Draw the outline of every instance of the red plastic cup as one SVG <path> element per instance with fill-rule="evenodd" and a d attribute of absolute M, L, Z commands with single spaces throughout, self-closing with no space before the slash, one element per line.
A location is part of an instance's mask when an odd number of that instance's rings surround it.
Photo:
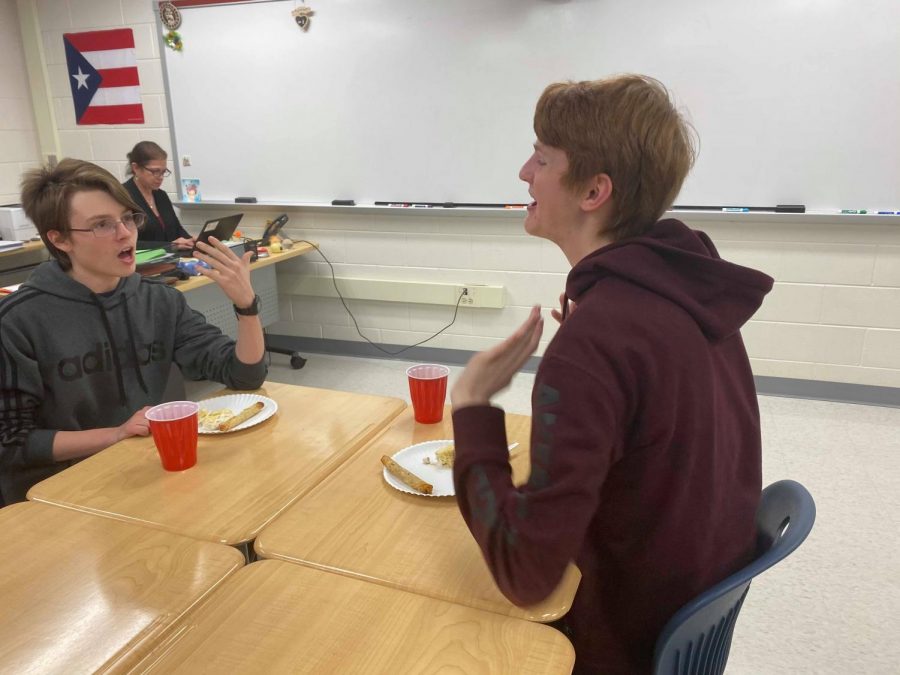
<path fill-rule="evenodd" d="M 175 401 L 158 405 L 148 410 L 145 414 L 164 469 L 168 471 L 180 471 L 193 467 L 197 460 L 198 422 L 199 403 L 187 401 Z"/>
<path fill-rule="evenodd" d="M 407 369 L 410 393 L 414 411 L 415 420 L 420 423 L 428 424 L 439 423 L 442 419 L 449 372 L 449 367 L 431 364 L 419 364 Z"/>

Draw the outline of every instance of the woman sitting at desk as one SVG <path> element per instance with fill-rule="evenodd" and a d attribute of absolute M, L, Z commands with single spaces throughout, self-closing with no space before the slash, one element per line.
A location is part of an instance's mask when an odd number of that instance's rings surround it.
<path fill-rule="evenodd" d="M 158 145 L 150 140 L 137 143 L 128 155 L 129 165 L 128 173 L 132 174 L 132 178 L 125 182 L 124 186 L 134 200 L 147 215 L 147 221 L 138 238 L 139 246 L 144 242 L 171 242 L 179 248 L 188 249 L 193 248 L 194 240 L 182 226 L 166 192 L 160 189 L 164 178 L 170 175 L 171 171 L 167 167 L 167 153 Z"/>

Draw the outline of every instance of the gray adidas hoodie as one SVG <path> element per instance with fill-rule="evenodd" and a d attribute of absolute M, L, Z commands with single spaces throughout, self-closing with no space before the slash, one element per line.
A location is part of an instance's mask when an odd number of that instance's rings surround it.
<path fill-rule="evenodd" d="M 234 389 L 256 389 L 263 383 L 268 369 L 264 361 L 249 366 L 236 358 L 235 343 L 188 306 L 182 293 L 160 282 L 144 279 L 137 273 L 121 280 L 114 292 L 99 295 L 69 277 L 54 260 L 40 265 L 19 290 L 0 301 L 0 495 L 6 504 L 23 499 L 29 487 L 69 466 L 73 462 L 54 462 L 51 454 L 55 432 L 119 426 L 143 406 L 158 404 L 166 387 L 173 361 L 179 365 L 186 379 L 210 379 Z"/>

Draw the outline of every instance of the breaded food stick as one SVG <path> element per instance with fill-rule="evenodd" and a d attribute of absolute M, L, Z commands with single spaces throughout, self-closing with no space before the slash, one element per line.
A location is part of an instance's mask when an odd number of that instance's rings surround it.
<path fill-rule="evenodd" d="M 226 420 L 218 425 L 218 431 L 223 432 L 228 431 L 248 420 L 261 411 L 264 407 L 264 403 L 260 401 L 249 406 L 236 415 Z"/>
<path fill-rule="evenodd" d="M 405 484 L 417 491 L 426 494 L 432 494 L 433 486 L 413 474 L 396 462 L 390 457 L 383 455 L 380 462 L 386 467 L 389 472 L 400 480 Z"/>

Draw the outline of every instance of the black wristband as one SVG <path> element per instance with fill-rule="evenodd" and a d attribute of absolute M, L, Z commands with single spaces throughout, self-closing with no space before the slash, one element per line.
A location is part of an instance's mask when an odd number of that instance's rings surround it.
<path fill-rule="evenodd" d="M 239 316 L 258 316 L 260 308 L 260 299 L 258 295 L 255 295 L 252 304 L 245 308 L 240 308 L 233 304 L 235 314 Z"/>

